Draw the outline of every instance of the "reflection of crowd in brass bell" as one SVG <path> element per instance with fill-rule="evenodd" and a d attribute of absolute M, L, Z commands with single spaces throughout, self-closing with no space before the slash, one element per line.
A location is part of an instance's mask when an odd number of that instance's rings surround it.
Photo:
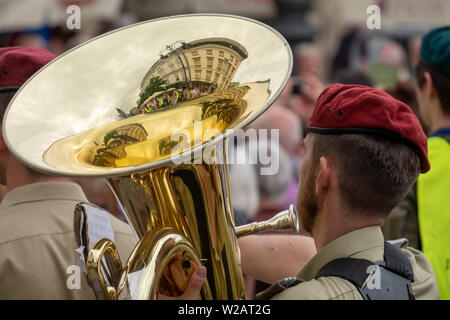
<path fill-rule="evenodd" d="M 194 87 L 181 88 L 175 89 L 177 88 L 170 89 L 151 97 L 143 102 L 139 107 L 135 107 L 131 109 L 129 114 L 127 114 L 121 109 L 117 109 L 122 119 L 135 115 L 149 113 L 153 111 L 162 109 L 168 107 L 174 106 L 180 103 L 208 95 L 212 92 L 213 88 L 204 86 L 200 88 Z"/>
<path fill-rule="evenodd" d="M 142 141 L 146 139 L 148 134 L 143 126 L 134 122 L 133 124 L 123 126 L 113 130 L 107 134 L 104 138 L 104 143 L 102 147 L 98 149 L 93 161 L 93 164 L 99 166 L 114 166 L 114 160 L 119 159 L 126 157 L 125 146 Z"/>

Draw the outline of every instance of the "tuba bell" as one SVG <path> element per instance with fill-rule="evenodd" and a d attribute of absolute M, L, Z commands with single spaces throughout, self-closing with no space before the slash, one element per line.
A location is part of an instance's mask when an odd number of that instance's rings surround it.
<path fill-rule="evenodd" d="M 228 168 L 228 145 L 230 138 L 264 112 L 274 101 L 287 83 L 292 67 L 292 54 L 286 40 L 275 30 L 255 20 L 235 16 L 202 14 L 168 17 L 131 25 L 95 38 L 61 55 L 38 72 L 22 87 L 11 101 L 4 118 L 4 137 L 9 149 L 25 164 L 44 173 L 72 177 L 105 177 L 114 193 L 139 241 L 125 264 L 120 261 L 116 247 L 112 241 L 105 239 L 98 241 L 89 252 L 86 263 L 87 275 L 98 299 L 155 299 L 158 295 L 179 296 L 184 292 L 195 266 L 202 264 L 208 268 L 207 278 L 201 293 L 201 299 L 245 299 L 237 238 L 269 228 L 298 230 L 297 215 L 292 207 L 267 222 L 235 227 L 231 198 Z"/>

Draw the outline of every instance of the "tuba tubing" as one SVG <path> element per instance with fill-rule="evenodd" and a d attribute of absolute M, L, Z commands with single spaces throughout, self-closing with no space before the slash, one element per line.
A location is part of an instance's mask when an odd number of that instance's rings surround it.
<path fill-rule="evenodd" d="M 87 263 L 87 274 L 97 299 L 102 300 L 129 299 L 158 299 L 161 278 L 168 277 L 172 279 L 163 279 L 171 284 L 170 288 L 177 287 L 179 291 L 175 290 L 164 292 L 168 296 L 174 296 L 181 295 L 189 282 L 191 274 L 184 275 L 180 267 L 182 259 L 188 258 L 190 263 L 198 266 L 203 264 L 189 241 L 177 230 L 168 228 L 163 228 L 154 232 L 147 233 L 136 246 L 128 261 L 133 261 L 123 268 L 115 244 L 109 240 L 103 238 L 97 242 L 89 252 Z M 293 230 L 299 234 L 299 224 L 296 210 L 292 204 L 289 209 L 278 213 L 269 220 L 247 224 L 235 228 L 235 233 L 238 238 L 258 233 L 267 230 Z M 132 296 L 129 287 L 139 285 L 127 276 L 137 270 L 144 270 L 139 280 L 146 284 L 143 290 L 138 290 L 138 295 Z M 213 299 L 207 280 L 201 292 L 201 299 Z M 165 273 L 165 269 L 169 264 L 170 274 Z M 107 269 L 101 264 L 104 257 Z M 146 261 L 146 266 L 142 266 L 142 261 Z"/>
<path fill-rule="evenodd" d="M 87 276 L 95 295 L 98 300 L 113 300 L 116 295 L 116 288 L 118 287 L 122 270 L 122 263 L 121 263 L 117 248 L 113 242 L 107 239 L 101 239 L 95 243 L 93 247 L 89 251 L 86 263 Z M 106 261 L 106 266 L 102 264 Z"/>
<path fill-rule="evenodd" d="M 255 222 L 237 227 L 236 228 L 236 235 L 238 238 L 258 233 L 267 230 L 293 230 L 297 233 L 299 233 L 299 225 L 298 216 L 296 211 L 294 205 L 291 204 L 288 210 L 285 210 L 280 212 L 270 219 L 265 221 L 259 222 Z"/>

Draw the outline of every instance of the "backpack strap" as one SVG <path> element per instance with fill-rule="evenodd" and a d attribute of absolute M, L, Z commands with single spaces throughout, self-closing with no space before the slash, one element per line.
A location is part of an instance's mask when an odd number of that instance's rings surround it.
<path fill-rule="evenodd" d="M 374 263 L 366 259 L 343 258 L 334 260 L 325 265 L 317 274 L 315 278 L 335 276 L 347 280 L 357 288 L 362 297 L 366 300 L 400 299 L 407 300 L 414 300 L 411 283 L 414 279 L 412 266 L 408 258 L 398 249 L 385 241 L 384 261 Z M 380 287 L 367 286 L 368 282 L 374 280 L 371 276 L 376 276 L 380 278 L 375 283 Z"/>
<path fill-rule="evenodd" d="M 384 253 L 384 261 L 374 263 L 365 259 L 343 258 L 336 259 L 323 266 L 314 278 L 335 276 L 346 280 L 354 285 L 365 300 L 400 299 L 405 299 L 414 300 L 411 283 L 414 279 L 413 269 L 410 261 L 400 250 L 386 241 Z M 296 277 L 289 277 L 272 284 L 269 288 L 255 296 L 255 300 L 264 300 L 269 299 L 281 292 L 300 283 L 305 281 Z M 368 288 L 367 284 L 373 275 L 369 270 L 376 270 L 377 267 L 380 272 L 381 283 L 380 284 L 381 290 L 375 290 Z M 371 269 L 370 266 L 376 266 Z"/>
<path fill-rule="evenodd" d="M 287 277 L 272 284 L 270 287 L 263 291 L 255 295 L 255 300 L 268 300 L 270 299 L 279 293 L 291 287 L 295 286 L 300 283 L 304 282 L 305 281 L 301 279 L 296 277 Z"/>
<path fill-rule="evenodd" d="M 385 264 L 385 268 L 413 282 L 414 280 L 414 275 L 412 265 L 410 261 L 401 251 L 401 250 L 395 247 L 387 241 L 385 241 L 384 258 Z"/>
<path fill-rule="evenodd" d="M 328 263 L 319 271 L 315 277 L 315 279 L 322 277 L 328 277 L 332 276 L 342 278 L 350 282 L 358 287 L 362 287 L 368 276 L 367 270 L 369 266 L 373 265 L 373 262 L 364 259 L 344 258 L 340 258 L 332 261 Z"/>

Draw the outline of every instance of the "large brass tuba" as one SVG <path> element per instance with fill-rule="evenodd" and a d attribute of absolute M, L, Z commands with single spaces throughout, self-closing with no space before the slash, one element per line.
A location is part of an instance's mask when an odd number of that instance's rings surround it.
<path fill-rule="evenodd" d="M 164 18 L 129 26 L 98 37 L 60 56 L 32 77 L 19 91 L 10 104 L 4 119 L 4 136 L 10 150 L 27 165 L 44 173 L 75 177 L 105 177 L 120 203 L 139 241 L 125 265 L 120 262 L 114 243 L 105 239 L 96 243 L 88 254 L 87 273 L 98 299 L 153 299 L 159 294 L 178 297 L 185 289 L 194 265 L 205 264 L 209 272 L 200 298 L 215 299 L 245 299 L 237 237 L 270 227 L 281 228 L 298 227 L 296 214 L 292 207 L 269 222 L 235 228 L 230 192 L 227 161 L 228 138 L 244 127 L 266 110 L 284 88 L 292 68 L 291 50 L 285 40 L 274 30 L 260 22 L 240 17 L 216 15 L 189 15 Z M 106 262 L 109 278 L 105 274 L 102 261 Z"/>

